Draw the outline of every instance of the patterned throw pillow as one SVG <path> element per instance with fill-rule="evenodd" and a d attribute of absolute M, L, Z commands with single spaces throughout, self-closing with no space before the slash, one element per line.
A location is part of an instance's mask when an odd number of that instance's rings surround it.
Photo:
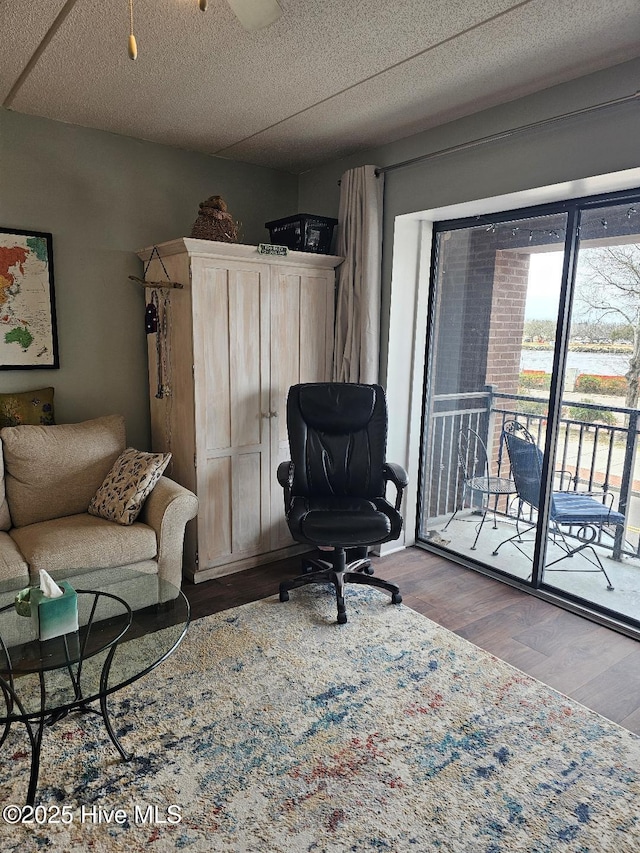
<path fill-rule="evenodd" d="M 127 448 L 118 458 L 91 501 L 88 509 L 89 513 L 123 525 L 130 525 L 137 519 L 145 500 L 152 490 L 171 459 L 171 454 L 141 452 L 133 448 Z"/>
<path fill-rule="evenodd" d="M 49 387 L 32 391 L 0 394 L 0 427 L 15 426 L 26 424 L 31 425 L 54 425 L 54 409 L 53 405 L 54 387 Z"/>

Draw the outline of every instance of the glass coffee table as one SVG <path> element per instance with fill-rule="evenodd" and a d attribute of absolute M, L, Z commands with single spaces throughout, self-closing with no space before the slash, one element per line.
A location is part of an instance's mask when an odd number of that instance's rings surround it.
<path fill-rule="evenodd" d="M 26 803 L 34 805 L 39 775 L 41 746 L 45 730 L 70 712 L 98 713 L 102 717 L 107 733 L 124 761 L 134 757 L 125 750 L 114 730 L 108 713 L 107 700 L 109 696 L 152 671 L 176 649 L 186 634 L 190 616 L 189 603 L 180 589 L 154 575 L 121 568 L 68 576 L 61 572 L 50 572 L 54 580 L 68 580 L 78 595 L 79 630 L 41 642 L 32 619 L 18 614 L 14 605 L 15 596 L 25 585 L 24 579 L 0 582 L 0 687 L 5 701 L 0 706 L 0 748 L 4 744 L 13 723 L 25 725 L 31 748 L 31 768 Z"/>

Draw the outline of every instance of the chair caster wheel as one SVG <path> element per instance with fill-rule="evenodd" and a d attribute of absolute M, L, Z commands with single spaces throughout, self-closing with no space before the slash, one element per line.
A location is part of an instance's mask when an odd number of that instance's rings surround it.
<path fill-rule="evenodd" d="M 281 590 L 279 595 L 280 601 L 281 602 L 285 602 L 289 601 L 289 592 L 287 591 L 283 591 Z"/>
<path fill-rule="evenodd" d="M 337 616 L 337 621 L 339 624 L 343 624 L 347 623 L 347 614 L 343 612 L 339 612 Z"/>
<path fill-rule="evenodd" d="M 373 567 L 369 566 L 368 566 L 363 569 L 363 572 L 368 575 L 372 575 L 374 574 L 374 570 Z"/>
<path fill-rule="evenodd" d="M 392 596 L 392 603 L 394 604 L 398 604 L 402 603 L 402 597 L 400 593 L 393 593 Z"/>

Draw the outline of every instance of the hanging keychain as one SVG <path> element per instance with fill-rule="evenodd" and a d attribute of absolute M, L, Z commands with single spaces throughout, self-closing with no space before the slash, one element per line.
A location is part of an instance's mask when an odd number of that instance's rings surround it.
<path fill-rule="evenodd" d="M 158 311 L 157 307 L 158 301 L 157 292 L 153 289 L 151 296 L 151 301 L 147 304 L 145 312 L 145 330 L 147 334 L 153 334 L 158 332 Z"/>
<path fill-rule="evenodd" d="M 158 295 L 155 289 L 151 292 L 151 301 L 146 305 L 145 314 L 145 329 L 147 334 L 157 334 L 159 326 L 159 302 Z M 168 273 L 156 246 L 154 246 L 144 269 L 144 278 L 146 278 L 147 272 L 154 256 L 159 260 L 168 281 L 169 279 Z"/>

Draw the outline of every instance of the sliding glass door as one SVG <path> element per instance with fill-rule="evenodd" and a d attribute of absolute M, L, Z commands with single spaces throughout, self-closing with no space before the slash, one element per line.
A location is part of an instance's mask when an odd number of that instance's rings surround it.
<path fill-rule="evenodd" d="M 570 301 L 567 362 L 562 390 L 560 416 L 553 471 L 563 473 L 564 487 L 578 494 L 586 493 L 612 510 L 602 525 L 570 529 L 569 546 L 584 543 L 582 553 L 570 560 L 562 559 L 564 542 L 557 536 L 549 546 L 542 581 L 557 590 L 610 610 L 621 616 L 640 621 L 640 574 L 639 545 L 640 519 L 640 478 L 637 466 L 638 412 L 640 362 L 640 205 L 627 201 L 580 209 L 576 237 L 576 257 L 573 297 Z M 617 510 L 624 518 L 624 524 L 614 525 Z"/>
<path fill-rule="evenodd" d="M 630 620 L 640 620 L 640 471 L 636 471 L 638 385 L 640 374 L 640 206 L 630 194 L 609 199 L 594 199 L 466 221 L 439 223 L 435 230 L 432 260 L 417 539 L 461 561 L 536 588 L 544 588 Z"/>

